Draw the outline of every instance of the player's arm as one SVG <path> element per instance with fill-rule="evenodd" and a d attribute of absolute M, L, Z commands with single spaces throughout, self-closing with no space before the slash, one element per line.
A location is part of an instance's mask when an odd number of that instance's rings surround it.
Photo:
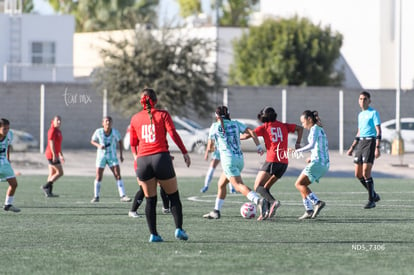
<path fill-rule="evenodd" d="M 91 144 L 98 148 L 99 149 L 103 149 L 106 147 L 103 145 L 99 144 L 97 140 L 91 139 Z"/>
<path fill-rule="evenodd" d="M 119 140 L 118 143 L 120 155 L 120 160 L 122 163 L 124 159 L 123 156 L 123 145 L 122 140 Z"/>
<path fill-rule="evenodd" d="M 56 156 L 55 148 L 54 144 L 54 140 L 52 139 L 50 139 L 49 142 L 50 149 L 52 154 L 52 161 L 55 162 L 58 156 Z"/>
<path fill-rule="evenodd" d="M 6 155 L 8 161 L 10 162 L 10 154 L 11 146 L 9 143 L 7 153 L 7 157 Z"/>
<path fill-rule="evenodd" d="M 249 132 L 245 133 L 242 133 L 240 136 L 240 140 L 244 140 L 248 139 L 252 137 Z"/>
<path fill-rule="evenodd" d="M 301 144 L 301 142 L 303 134 L 303 127 L 298 125 L 295 126 L 295 130 L 297 133 L 297 138 L 295 146 L 295 150 L 296 149 L 300 148 Z"/>
<path fill-rule="evenodd" d="M 352 153 L 354 149 L 358 143 L 359 141 L 359 137 L 360 133 L 359 128 L 357 132 L 357 133 L 353 142 L 347 152 L 347 155 L 352 156 Z"/>
<path fill-rule="evenodd" d="M 253 130 L 249 128 L 245 128 L 247 129 L 243 132 L 246 133 L 247 133 L 252 137 L 254 142 L 257 147 L 257 152 L 261 155 L 265 154 L 264 153 L 264 150 L 254 130 Z"/>
<path fill-rule="evenodd" d="M 382 136 L 380 135 L 382 134 L 381 127 L 380 125 L 377 125 L 375 126 L 377 135 L 376 138 L 376 143 L 375 156 L 377 159 L 380 155 L 381 154 L 380 149 L 380 144 Z"/>

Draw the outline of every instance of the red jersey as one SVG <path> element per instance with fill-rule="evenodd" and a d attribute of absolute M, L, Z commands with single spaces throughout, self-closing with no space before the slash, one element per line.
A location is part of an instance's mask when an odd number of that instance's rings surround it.
<path fill-rule="evenodd" d="M 138 151 L 137 153 L 138 157 L 155 154 L 163 152 L 168 152 L 168 144 L 166 134 L 168 133 L 184 155 L 187 151 L 180 137 L 176 131 L 174 124 L 170 115 L 167 111 L 161 110 L 153 109 L 151 110 L 152 116 L 152 126 L 147 110 L 140 111 L 131 118 L 130 127 L 130 146 L 138 146 Z"/>
<path fill-rule="evenodd" d="M 61 149 L 62 139 L 63 139 L 62 134 L 59 128 L 55 128 L 52 121 L 52 123 L 48 131 L 48 139 L 45 155 L 47 159 L 51 159 L 53 158 L 52 153 L 50 146 L 50 141 L 53 141 L 54 147 L 54 151 L 57 157 L 59 156 L 59 153 L 61 153 Z"/>
<path fill-rule="evenodd" d="M 267 152 L 266 159 L 267 162 L 275 162 L 288 164 L 288 154 L 287 150 L 288 146 L 288 133 L 293 133 L 296 128 L 296 124 L 290 124 L 281 122 L 277 120 L 273 122 L 267 122 L 260 126 L 255 129 L 255 133 L 259 136 L 263 136 Z"/>

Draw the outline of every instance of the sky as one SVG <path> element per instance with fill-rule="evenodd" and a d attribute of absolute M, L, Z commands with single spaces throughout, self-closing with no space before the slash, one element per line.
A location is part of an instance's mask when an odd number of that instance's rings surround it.
<path fill-rule="evenodd" d="M 34 11 L 39 13 L 40 14 L 45 14 L 45 15 L 49 14 L 53 14 L 54 12 L 53 8 L 50 6 L 47 0 L 33 0 L 34 6 Z"/>
<path fill-rule="evenodd" d="M 176 19 L 179 13 L 179 6 L 177 0 L 160 0 L 159 10 L 160 20 L 160 25 L 163 25 L 164 22 L 169 22 Z M 40 14 L 48 15 L 50 14 L 54 14 L 54 10 L 49 4 L 47 0 L 33 0 L 34 6 L 34 11 Z M 202 0 L 202 10 L 206 13 L 211 13 L 210 2 L 212 0 Z"/>

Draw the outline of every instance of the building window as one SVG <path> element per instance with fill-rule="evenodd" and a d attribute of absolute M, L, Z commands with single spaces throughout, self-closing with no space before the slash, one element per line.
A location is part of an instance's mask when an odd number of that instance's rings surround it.
<path fill-rule="evenodd" d="M 32 64 L 55 64 L 55 47 L 55 42 L 32 42 L 31 47 L 31 54 Z"/>

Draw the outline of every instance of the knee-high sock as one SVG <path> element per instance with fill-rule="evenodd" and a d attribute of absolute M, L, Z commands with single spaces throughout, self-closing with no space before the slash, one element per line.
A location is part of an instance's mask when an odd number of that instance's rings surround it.
<path fill-rule="evenodd" d="M 374 182 L 372 178 L 373 177 L 366 179 L 367 190 L 368 190 L 369 201 L 374 201 L 374 199 L 376 195 L 374 188 Z"/>
<path fill-rule="evenodd" d="M 122 179 L 118 180 L 117 179 L 116 184 L 117 184 L 120 197 L 124 197 L 126 195 L 125 193 L 124 184 Z"/>
<path fill-rule="evenodd" d="M 10 196 L 6 195 L 5 201 L 5 205 L 12 205 L 14 200 L 14 196 Z"/>
<path fill-rule="evenodd" d="M 146 200 L 146 209 L 145 207 L 146 218 L 150 233 L 154 235 L 158 235 L 156 224 L 156 212 L 157 196 L 153 196 L 155 197 L 147 197 Z"/>
<path fill-rule="evenodd" d="M 359 179 L 361 183 L 365 188 L 368 192 L 369 191 L 365 178 L 359 178 Z M 375 191 L 374 189 L 373 193 L 374 191 L 373 195 L 374 193 L 374 199 L 377 195 Z"/>
<path fill-rule="evenodd" d="M 214 168 L 210 166 L 205 177 L 204 186 L 209 186 L 209 184 L 210 184 L 213 177 L 214 171 L 215 173 L 215 168 Z"/>
<path fill-rule="evenodd" d="M 275 200 L 275 198 L 271 195 L 270 190 L 267 189 L 263 186 L 259 186 L 256 188 L 256 192 L 258 193 L 268 201 L 268 202 L 273 203 Z"/>
<path fill-rule="evenodd" d="M 94 182 L 94 197 L 99 197 L 100 195 L 101 182 L 96 180 Z"/>
<path fill-rule="evenodd" d="M 359 180 L 364 187 L 364 188 L 368 190 L 368 189 L 365 178 L 361 177 L 363 178 L 359 178 Z"/>
<path fill-rule="evenodd" d="M 136 212 L 141 204 L 144 198 L 144 193 L 141 187 L 140 188 L 137 192 L 133 201 L 131 209 L 132 212 Z"/>
<path fill-rule="evenodd" d="M 308 194 L 306 198 L 310 201 L 311 201 L 312 204 L 315 205 L 320 201 L 317 196 L 313 193 L 309 193 L 311 194 Z"/>
<path fill-rule="evenodd" d="M 160 194 L 162 201 L 164 210 L 165 209 L 169 209 L 170 207 L 170 200 L 164 189 L 161 186 L 160 188 Z"/>
<path fill-rule="evenodd" d="M 303 204 L 305 208 L 306 211 L 313 211 L 313 205 L 311 201 L 307 198 L 304 198 L 303 200 Z"/>
<path fill-rule="evenodd" d="M 182 209 L 182 205 L 180 199 L 178 190 L 174 193 L 167 196 L 169 197 L 171 204 L 171 212 L 174 218 L 174 220 L 176 227 L 182 229 L 183 219 Z"/>

